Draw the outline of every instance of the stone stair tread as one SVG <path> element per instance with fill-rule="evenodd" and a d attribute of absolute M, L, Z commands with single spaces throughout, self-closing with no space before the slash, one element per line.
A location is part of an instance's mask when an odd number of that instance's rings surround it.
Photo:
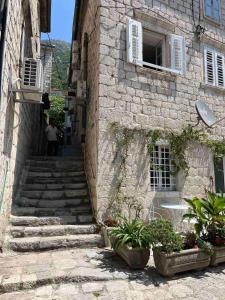
<path fill-rule="evenodd" d="M 71 208 L 90 204 L 90 200 L 87 198 L 80 198 L 72 199 L 68 198 L 54 199 L 32 199 L 23 197 L 23 198 L 18 199 L 17 203 L 16 201 L 16 206 L 21 207 L 28 207 L 47 208 L 56 208 L 71 207 Z"/>
<path fill-rule="evenodd" d="M 27 183 L 22 186 L 24 192 L 25 191 L 33 191 L 37 190 L 42 191 L 46 190 L 51 191 L 53 190 L 58 191 L 67 189 L 71 190 L 75 190 L 85 188 L 87 188 L 87 184 L 85 183 L 68 183 L 56 184 L 52 183 L 42 184 L 27 184 Z"/>
<path fill-rule="evenodd" d="M 55 184 L 60 183 L 58 184 L 65 183 L 82 183 L 86 182 L 86 180 L 85 176 L 75 177 L 57 177 L 59 178 L 53 177 L 49 177 L 43 178 L 39 177 L 35 178 L 36 177 L 30 177 L 28 176 L 26 180 L 26 183 L 30 183 L 28 184 L 35 183 L 47 183 L 45 184 L 53 183 Z"/>
<path fill-rule="evenodd" d="M 82 189 L 71 190 L 67 189 L 59 191 L 55 190 L 48 191 L 50 190 L 39 190 L 25 191 L 21 191 L 20 196 L 32 199 L 55 199 L 68 198 L 87 197 L 88 193 L 87 188 L 84 188 Z"/>
<path fill-rule="evenodd" d="M 30 207 L 26 207 L 14 206 L 12 210 L 13 214 L 19 216 L 74 216 L 80 214 L 80 213 L 85 214 L 91 214 L 91 206 L 89 205 L 81 205 L 83 206 L 74 207 L 70 207 L 54 208 L 50 207 L 46 208 Z"/>
<path fill-rule="evenodd" d="M 46 217 L 26 216 L 19 216 L 11 215 L 10 220 L 11 224 L 15 226 L 34 226 L 55 225 L 63 225 L 84 224 L 88 224 L 93 223 L 93 216 L 91 215 L 85 215 L 81 214 L 77 217 L 73 216 L 52 216 Z"/>
<path fill-rule="evenodd" d="M 84 248 L 93 247 L 93 245 L 96 245 L 101 246 L 103 242 L 102 241 L 102 237 L 98 234 L 92 234 L 86 235 L 88 234 L 81 235 L 83 234 L 79 234 L 77 235 L 56 236 L 44 237 L 31 237 L 13 238 L 9 240 L 9 244 L 11 249 L 18 251 L 32 251 L 36 250 L 38 251 L 50 249 L 64 248 L 75 247 Z"/>
<path fill-rule="evenodd" d="M 61 178 L 65 177 L 65 178 L 69 177 L 80 176 L 84 176 L 85 174 L 85 172 L 83 171 L 73 171 L 63 172 L 59 171 L 43 172 L 36 172 L 28 171 L 28 177 L 40 177 L 44 178 L 48 177 L 53 178 Z"/>
<path fill-rule="evenodd" d="M 42 236 L 42 237 L 53 236 L 72 235 L 77 234 L 92 234 L 96 233 L 97 227 L 95 224 L 89 224 L 85 225 L 53 225 L 35 226 L 31 227 L 25 226 L 13 226 L 10 228 L 10 232 L 13 238 L 27 237 L 31 237 Z"/>

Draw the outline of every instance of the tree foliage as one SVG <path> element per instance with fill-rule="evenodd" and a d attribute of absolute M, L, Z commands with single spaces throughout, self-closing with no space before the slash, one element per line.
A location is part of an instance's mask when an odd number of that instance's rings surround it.
<path fill-rule="evenodd" d="M 64 111 L 63 111 L 65 104 L 64 97 L 56 96 L 51 96 L 50 99 L 51 104 L 50 107 L 49 114 L 49 118 L 54 120 L 57 126 L 62 126 L 64 122 Z"/>

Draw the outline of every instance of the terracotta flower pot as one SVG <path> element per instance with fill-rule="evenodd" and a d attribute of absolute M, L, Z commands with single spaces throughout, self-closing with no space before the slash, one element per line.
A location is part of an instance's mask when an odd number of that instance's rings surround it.
<path fill-rule="evenodd" d="M 172 276 L 177 273 L 186 271 L 190 270 L 201 269 L 206 267 L 209 266 L 210 262 L 210 255 L 206 252 L 204 250 L 198 249 L 193 249 L 183 250 L 179 252 L 174 252 L 170 254 L 167 254 L 163 252 L 161 252 L 156 249 L 154 251 L 153 249 L 154 260 L 156 268 L 161 275 L 166 276 Z"/>

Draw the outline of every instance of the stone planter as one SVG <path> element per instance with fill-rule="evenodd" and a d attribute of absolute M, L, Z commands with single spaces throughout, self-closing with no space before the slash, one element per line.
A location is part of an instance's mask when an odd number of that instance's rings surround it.
<path fill-rule="evenodd" d="M 166 276 L 172 276 L 177 273 L 186 271 L 191 270 L 202 269 L 210 265 L 210 255 L 206 252 L 204 250 L 198 249 L 189 249 L 187 250 L 183 250 L 179 252 L 175 252 L 170 254 L 165 254 L 167 253 L 156 251 L 158 250 L 153 250 L 154 260 L 156 268 L 161 275 Z"/>
<path fill-rule="evenodd" d="M 104 226 L 101 228 L 101 232 L 104 240 L 105 247 L 110 248 L 112 248 L 111 243 L 110 236 L 110 232 L 115 228 L 117 227 L 110 227 Z"/>
<path fill-rule="evenodd" d="M 211 257 L 210 265 L 213 266 L 215 266 L 219 264 L 220 263 L 224 263 L 225 261 L 225 246 L 214 246 L 214 251 Z"/>
<path fill-rule="evenodd" d="M 149 260 L 150 255 L 150 251 L 149 249 L 145 249 L 135 248 L 135 249 L 127 247 L 126 245 L 115 250 L 118 255 L 123 259 L 124 259 L 131 269 L 144 269 L 147 264 Z"/>

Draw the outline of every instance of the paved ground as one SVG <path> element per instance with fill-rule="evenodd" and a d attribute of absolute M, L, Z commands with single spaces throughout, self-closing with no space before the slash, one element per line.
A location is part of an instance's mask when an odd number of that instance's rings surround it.
<path fill-rule="evenodd" d="M 168 279 L 163 278 L 154 270 L 152 258 L 148 267 L 143 271 L 132 271 L 111 251 L 93 249 L 89 250 L 78 250 L 53 252 L 5 257 L 0 257 L 0 300 L 33 300 L 37 299 L 86 300 L 161 300 L 173 299 L 200 300 L 209 300 L 225 299 L 225 264 L 215 268 L 209 268 L 200 272 L 190 272 Z"/>

